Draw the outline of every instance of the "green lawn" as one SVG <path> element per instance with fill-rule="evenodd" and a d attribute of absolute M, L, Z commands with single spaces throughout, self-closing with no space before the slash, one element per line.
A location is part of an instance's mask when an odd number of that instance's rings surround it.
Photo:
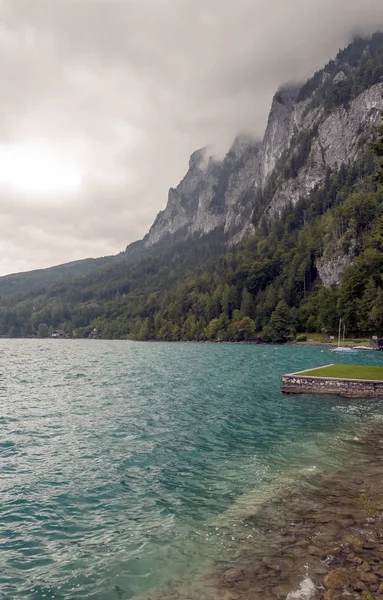
<path fill-rule="evenodd" d="M 339 364 L 337 365 L 331 365 L 307 371 L 302 372 L 299 374 L 304 375 L 320 377 L 345 378 L 350 379 L 383 380 L 383 367 L 351 365 Z"/>

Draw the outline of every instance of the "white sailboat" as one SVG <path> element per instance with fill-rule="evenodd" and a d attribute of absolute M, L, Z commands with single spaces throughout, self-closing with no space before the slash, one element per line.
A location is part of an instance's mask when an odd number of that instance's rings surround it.
<path fill-rule="evenodd" d="M 358 354 L 358 352 L 355 348 L 347 347 L 345 345 L 345 326 L 343 323 L 343 346 L 340 345 L 341 335 L 341 331 L 342 319 L 340 319 L 339 322 L 338 344 L 337 348 L 331 350 L 331 353 L 353 354 Z"/>

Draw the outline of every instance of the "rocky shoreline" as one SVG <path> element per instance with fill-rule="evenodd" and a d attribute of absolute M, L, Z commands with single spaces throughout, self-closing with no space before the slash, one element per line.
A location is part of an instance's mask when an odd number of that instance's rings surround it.
<path fill-rule="evenodd" d="M 242 520 L 241 531 L 235 530 L 240 542 L 237 553 L 229 563 L 224 563 L 187 588 L 163 592 L 160 598 L 246 600 L 348 600 L 352 599 L 383 600 L 383 422 L 377 421 L 365 428 L 358 438 L 349 441 L 350 449 L 349 459 L 342 469 L 333 474 L 319 473 L 308 477 L 294 489 L 266 503 L 257 513 Z"/>

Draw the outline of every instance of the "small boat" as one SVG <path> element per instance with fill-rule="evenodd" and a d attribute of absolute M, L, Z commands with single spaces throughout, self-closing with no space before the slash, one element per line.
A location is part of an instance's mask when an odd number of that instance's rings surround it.
<path fill-rule="evenodd" d="M 331 350 L 331 353 L 353 354 L 358 354 L 358 350 L 355 349 L 350 347 L 345 347 L 339 346 L 336 348 Z"/>
<path fill-rule="evenodd" d="M 340 345 L 341 331 L 342 319 L 340 319 L 339 324 L 338 343 L 338 347 L 334 349 L 331 350 L 331 353 L 352 354 L 354 355 L 359 353 L 357 349 L 353 347 L 349 347 L 345 346 L 345 326 L 343 323 L 343 346 Z"/>
<path fill-rule="evenodd" d="M 376 349 L 371 347 L 362 345 L 357 345 L 359 346 L 355 346 L 352 348 L 356 350 L 367 351 L 376 351 Z"/>

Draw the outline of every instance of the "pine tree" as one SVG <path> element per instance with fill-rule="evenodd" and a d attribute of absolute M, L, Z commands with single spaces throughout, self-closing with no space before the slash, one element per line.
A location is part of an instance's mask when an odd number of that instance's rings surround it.
<path fill-rule="evenodd" d="M 381 337 L 383 333 L 383 290 L 379 289 L 375 300 L 372 306 L 371 314 L 370 318 L 372 322 L 376 328 L 376 333 Z"/>
<path fill-rule="evenodd" d="M 294 325 L 290 308 L 284 300 L 281 300 L 274 311 L 271 316 L 269 325 L 264 328 L 264 340 L 274 343 L 285 343 L 291 339 L 292 339 L 294 330 Z"/>
<path fill-rule="evenodd" d="M 375 281 L 373 277 L 370 277 L 366 285 L 364 293 L 362 298 L 359 302 L 358 311 L 358 327 L 360 331 L 366 332 L 371 333 L 369 332 L 375 333 L 375 323 L 372 319 L 371 310 L 377 297 L 378 292 L 378 288 Z"/>
<path fill-rule="evenodd" d="M 253 315 L 255 307 L 253 298 L 249 291 L 245 288 L 243 290 L 242 297 L 241 306 L 240 310 L 243 316 L 250 317 L 250 319 Z"/>

